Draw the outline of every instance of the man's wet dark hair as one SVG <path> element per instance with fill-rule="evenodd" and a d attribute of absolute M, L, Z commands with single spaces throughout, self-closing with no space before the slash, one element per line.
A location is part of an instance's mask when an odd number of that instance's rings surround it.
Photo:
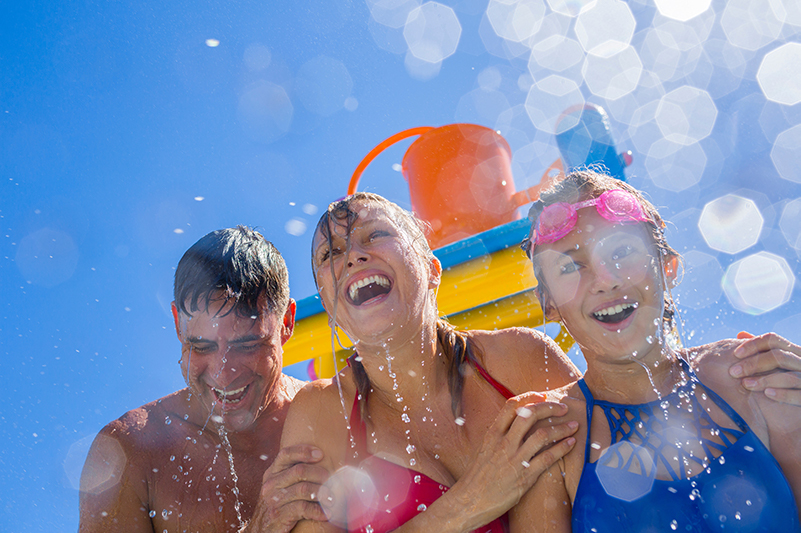
<path fill-rule="evenodd" d="M 259 316 L 259 299 L 264 295 L 269 312 L 282 315 L 288 306 L 289 300 L 288 272 L 283 258 L 275 246 L 254 229 L 242 226 L 209 232 L 187 250 L 179 262 L 175 273 L 174 298 L 178 310 L 183 313 L 208 312 L 211 302 L 224 301 L 223 314 L 234 312 L 240 317 Z"/>

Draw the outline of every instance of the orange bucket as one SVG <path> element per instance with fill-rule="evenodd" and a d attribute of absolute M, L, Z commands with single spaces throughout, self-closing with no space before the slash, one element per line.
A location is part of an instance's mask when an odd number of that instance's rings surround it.
<path fill-rule="evenodd" d="M 548 185 L 557 172 L 551 172 L 555 168 L 561 171 L 561 161 L 557 161 L 546 173 L 542 184 L 516 193 L 511 168 L 511 150 L 505 139 L 492 129 L 472 124 L 452 124 L 436 128 L 430 127 L 412 128 L 392 136 L 374 148 L 357 167 L 349 185 L 348 194 L 353 194 L 364 169 L 382 150 L 400 140 L 416 135 L 421 135 L 408 149 L 402 160 L 402 172 L 409 185 L 413 212 L 432 227 L 432 232 L 428 239 L 431 247 L 435 249 L 519 218 L 516 208 L 536 199 L 539 188 Z"/>

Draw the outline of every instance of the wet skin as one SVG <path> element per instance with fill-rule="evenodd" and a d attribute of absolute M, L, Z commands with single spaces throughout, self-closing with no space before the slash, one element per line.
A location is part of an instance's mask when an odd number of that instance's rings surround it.
<path fill-rule="evenodd" d="M 348 240 L 343 226 L 332 225 L 332 245 L 318 233 L 313 240 L 313 263 L 323 304 L 331 317 L 358 343 L 358 351 L 372 386 L 367 407 L 368 452 L 428 476 L 453 489 L 401 528 L 405 531 L 467 531 L 498 516 L 516 501 L 545 465 L 531 439 L 522 444 L 511 437 L 508 424 L 502 430 L 494 426 L 502 410 L 515 420 L 515 409 L 468 365 L 464 365 L 463 420 L 455 421 L 447 382 L 448 366 L 436 343 L 436 293 L 442 269 L 382 205 L 366 202 L 351 205 L 359 213 Z M 483 354 L 482 364 L 492 375 L 516 393 L 558 386 L 576 377 L 575 370 L 555 344 L 529 329 L 516 328 L 508 330 L 468 332 Z M 351 458 L 346 418 L 357 392 L 350 368 L 340 373 L 341 389 L 329 379 L 309 384 L 294 400 L 281 444 L 313 443 L 323 449 L 325 455 L 321 464 L 334 473 Z M 301 522 L 295 531 L 338 531 L 336 524 Z M 524 447 L 532 467 L 527 470 L 519 459 L 510 459 Z M 539 404 L 537 413 L 561 414 L 563 408 Z M 549 442 L 569 436 L 574 429 L 563 427 L 551 436 Z M 552 448 L 554 460 L 571 446 L 563 442 Z M 486 514 L 472 528 L 470 519 L 486 510 Z M 518 401 L 521 405 L 539 399 L 536 395 Z M 518 427 L 527 420 L 521 418 L 511 426 Z"/>
<path fill-rule="evenodd" d="M 221 435 L 220 424 L 225 428 L 238 480 L 241 519 L 248 520 L 253 513 L 264 473 L 278 454 L 281 433 L 291 399 L 302 383 L 281 374 L 281 347 L 291 334 L 294 323 L 294 302 L 284 315 L 269 314 L 266 309 L 255 319 L 220 313 L 222 306 L 213 302 L 208 312 L 197 312 L 190 318 L 181 316 L 173 306 L 178 336 L 182 343 L 181 369 L 189 387 L 127 413 L 104 428 L 90 450 L 82 479 L 80 532 L 235 531 L 240 527 L 227 447 Z M 235 393 L 222 402 L 220 390 Z"/>
<path fill-rule="evenodd" d="M 637 404 L 656 400 L 659 394 L 668 394 L 679 375 L 656 335 L 660 321 L 664 285 L 672 281 L 675 269 L 668 260 L 663 262 L 646 228 L 642 224 L 628 226 L 609 223 L 592 209 L 581 209 L 574 231 L 555 243 L 541 245 L 536 249 L 547 288 L 547 311 L 551 319 L 560 319 L 581 347 L 588 366 L 584 378 L 596 399 L 626 404 Z M 750 392 L 729 374 L 729 368 L 738 362 L 735 351 L 744 342 L 729 339 L 686 350 L 684 357 L 689 360 L 702 382 L 716 392 L 739 413 L 779 462 L 798 499 L 801 494 L 801 459 L 796 451 L 801 432 L 797 407 L 773 401 L 763 394 Z M 570 532 L 571 508 L 584 464 L 584 444 L 587 438 L 586 405 L 583 395 L 575 383 L 549 393 L 550 398 L 568 405 L 567 418 L 580 423 L 576 438 L 579 443 L 566 457 L 562 468 L 552 468 L 523 499 L 512 515 L 512 525 L 544 521 L 543 531 Z M 606 418 L 597 409 L 593 421 L 590 461 L 597 461 L 609 445 L 611 438 Z M 707 398 L 702 396 L 700 403 L 722 427 L 733 427 L 734 423 Z M 706 457 L 697 440 L 683 444 L 698 457 Z M 669 479 L 664 471 L 659 472 L 657 478 Z M 693 476 L 703 467 L 694 466 Z M 643 367 L 649 367 L 650 377 Z"/>

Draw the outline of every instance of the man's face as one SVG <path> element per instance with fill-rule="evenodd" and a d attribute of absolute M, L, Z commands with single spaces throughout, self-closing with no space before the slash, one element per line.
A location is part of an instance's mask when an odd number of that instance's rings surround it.
<path fill-rule="evenodd" d="M 181 367 L 185 380 L 206 416 L 212 417 L 214 422 L 223 424 L 227 431 L 241 431 L 251 428 L 263 409 L 270 403 L 275 386 L 282 372 L 282 345 L 290 338 L 294 325 L 295 302 L 291 301 L 285 315 L 269 313 L 266 303 L 261 304 L 259 316 L 241 317 L 220 299 L 212 299 L 208 312 L 199 311 L 189 315 L 179 312 L 174 303 L 172 307 L 177 333 L 182 345 Z"/>

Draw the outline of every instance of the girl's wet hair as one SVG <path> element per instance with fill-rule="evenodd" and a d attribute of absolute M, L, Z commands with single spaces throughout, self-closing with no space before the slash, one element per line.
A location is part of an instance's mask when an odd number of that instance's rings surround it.
<path fill-rule="evenodd" d="M 536 227 L 537 220 L 547 206 L 562 202 L 571 204 L 595 198 L 610 190 L 624 190 L 635 196 L 649 220 L 641 223 L 648 229 L 660 257 L 660 265 L 664 265 L 668 259 L 675 258 L 681 261 L 681 255 L 667 243 L 664 232 L 665 223 L 656 208 L 644 196 L 641 192 L 630 185 L 606 174 L 589 169 L 572 171 L 563 179 L 541 193 L 538 201 L 533 204 L 529 211 L 528 217 L 532 225 L 528 236 L 520 246 L 531 259 L 538 285 L 535 290 L 544 311 L 550 306 L 550 297 L 536 250 L 532 252 L 531 245 L 532 230 Z M 674 309 L 672 298 L 666 286 L 664 315 L 665 326 L 672 326 Z"/>
<path fill-rule="evenodd" d="M 333 246 L 332 226 L 341 226 L 345 231 L 346 246 L 345 255 L 349 252 L 351 231 L 359 215 L 357 206 L 371 203 L 384 208 L 401 231 L 410 238 L 413 248 L 426 260 L 434 260 L 435 256 L 426 239 L 427 225 L 412 213 L 379 195 L 366 192 L 358 192 L 343 199 L 331 203 L 321 217 L 316 227 L 315 235 L 320 234 L 327 242 L 330 250 Z M 448 363 L 448 380 L 452 411 L 455 417 L 461 416 L 462 391 L 464 386 L 463 365 L 469 361 L 477 361 L 481 354 L 480 350 L 466 333 L 458 330 L 444 319 L 438 319 L 436 327 L 438 343 Z M 351 357 L 350 363 L 357 388 L 362 419 L 366 417 L 366 399 L 371 388 L 370 380 L 363 365 L 356 357 Z M 314 245 L 312 244 L 312 270 L 317 288 L 317 272 L 319 267 L 316 263 Z M 336 323 L 336 301 L 330 313 Z M 336 286 L 339 282 L 332 268 L 332 276 Z"/>

